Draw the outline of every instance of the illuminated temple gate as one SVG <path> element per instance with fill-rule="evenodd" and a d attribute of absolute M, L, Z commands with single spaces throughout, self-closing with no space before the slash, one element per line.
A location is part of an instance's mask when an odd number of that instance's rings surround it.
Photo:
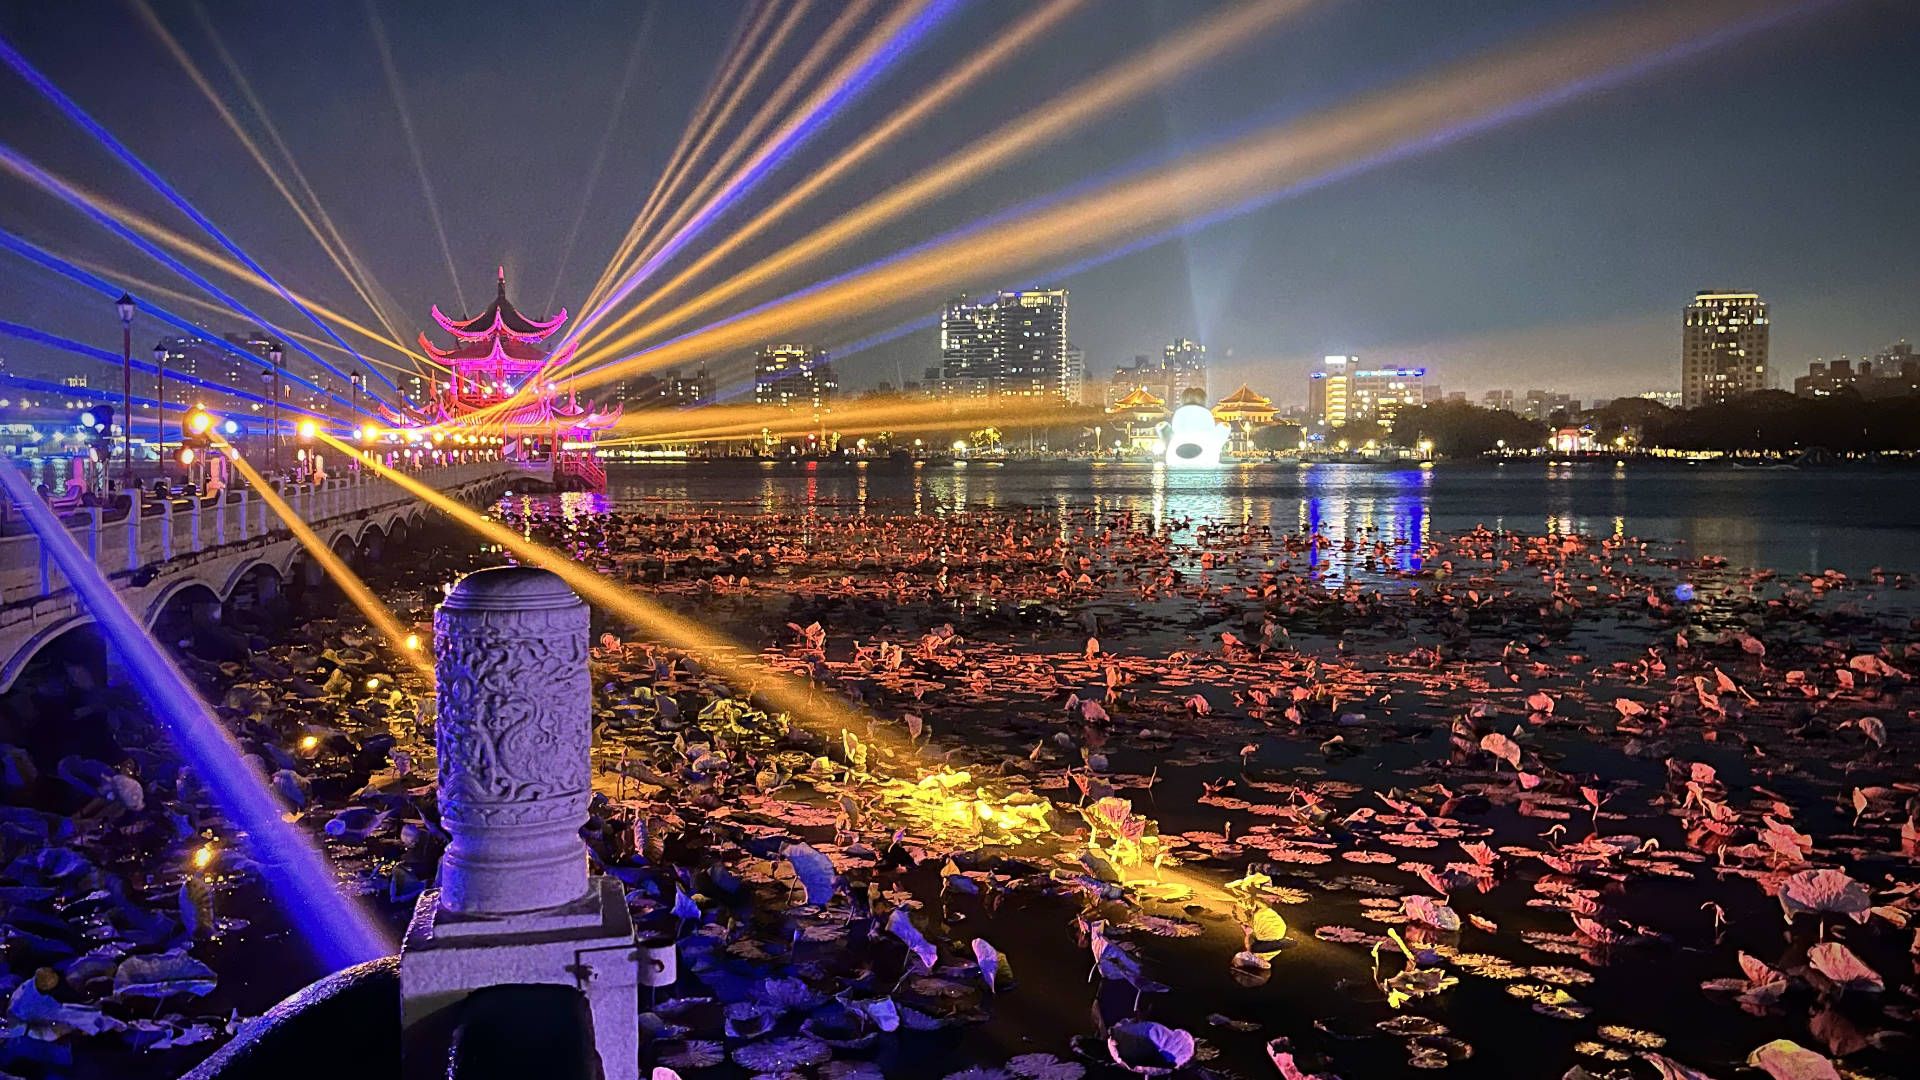
<path fill-rule="evenodd" d="M 603 490 L 607 479 L 593 445 L 599 433 L 612 425 L 622 412 L 619 402 L 605 408 L 579 400 L 570 379 L 564 387 L 546 377 L 570 363 L 576 343 L 570 342 L 550 353 L 542 344 L 568 318 L 565 308 L 543 321 L 524 316 L 508 300 L 503 268 L 499 270 L 496 300 L 478 315 L 458 322 L 433 306 L 432 318 L 456 343 L 447 350 L 434 345 L 423 332 L 418 341 L 427 355 L 451 371 L 445 381 L 435 380 L 431 396 L 415 415 L 390 418 L 398 424 L 504 437 L 504 454 L 510 460 L 551 463 L 555 486 Z M 527 390 L 504 415 L 488 414 L 484 421 L 473 421 L 474 414 L 501 405 Z"/>

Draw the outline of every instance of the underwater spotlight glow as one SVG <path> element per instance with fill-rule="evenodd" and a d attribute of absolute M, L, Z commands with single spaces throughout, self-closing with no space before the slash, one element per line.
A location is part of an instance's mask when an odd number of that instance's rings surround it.
<path fill-rule="evenodd" d="M 54 561 L 140 687 L 143 698 L 166 727 L 176 749 L 237 831 L 244 834 L 260 876 L 283 915 L 327 967 L 337 969 L 390 954 L 395 945 L 358 904 L 341 891 L 333 872 L 314 840 L 285 819 L 291 811 L 273 792 L 237 742 L 179 668 L 151 638 L 87 554 L 33 490 L 24 474 L 10 462 L 0 465 L 0 485 L 40 538 L 43 550 Z"/>

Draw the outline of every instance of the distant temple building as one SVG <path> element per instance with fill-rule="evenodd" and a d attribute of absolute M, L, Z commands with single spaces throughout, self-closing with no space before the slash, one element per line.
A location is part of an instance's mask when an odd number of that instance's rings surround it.
<path fill-rule="evenodd" d="M 1143 388 L 1138 388 L 1111 405 L 1107 411 L 1117 438 L 1127 449 L 1152 453 L 1161 437 L 1161 429 L 1169 415 L 1166 400 Z"/>
<path fill-rule="evenodd" d="M 1243 383 L 1239 389 L 1212 407 L 1212 414 L 1216 420 L 1230 428 L 1229 451 L 1235 453 L 1246 453 L 1252 450 L 1252 434 L 1257 428 L 1272 424 L 1277 412 L 1270 399 L 1253 391 Z"/>
<path fill-rule="evenodd" d="M 421 333 L 418 342 L 428 356 L 452 372 L 445 382 L 436 381 L 426 403 L 417 410 L 383 410 L 395 426 L 431 428 L 445 424 L 460 433 L 496 433 L 504 438 L 503 456 L 513 460 L 550 463 L 555 485 L 604 489 L 606 478 L 593 446 L 598 434 L 612 426 L 622 413 L 619 403 L 603 408 L 579 400 L 570 378 L 563 388 L 547 376 L 565 367 L 573 359 L 575 343 L 570 342 L 550 354 L 541 344 L 568 318 L 564 309 L 544 321 L 523 316 L 507 299 L 504 268 L 500 269 L 496 300 L 480 314 L 460 322 L 447 316 L 435 305 L 430 313 L 440 328 L 455 339 L 454 347 L 442 350 Z M 513 402 L 499 414 L 476 414 Z"/>
<path fill-rule="evenodd" d="M 1180 338 L 1167 343 L 1158 359 L 1145 354 L 1135 356 L 1131 365 L 1115 367 L 1104 391 L 1102 404 L 1110 408 L 1136 389 L 1144 389 L 1168 402 L 1181 401 L 1189 389 L 1207 393 L 1208 377 L 1207 350 L 1203 344 L 1186 338 Z"/>

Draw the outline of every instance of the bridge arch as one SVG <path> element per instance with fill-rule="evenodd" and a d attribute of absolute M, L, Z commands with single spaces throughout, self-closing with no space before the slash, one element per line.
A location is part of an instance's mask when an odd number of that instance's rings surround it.
<path fill-rule="evenodd" d="M 93 625 L 95 621 L 91 614 L 82 612 L 63 619 L 50 622 L 31 635 L 0 668 L 0 693 L 10 691 L 19 677 L 39 655 L 56 642 L 73 632 Z"/>
<path fill-rule="evenodd" d="M 151 633 L 157 628 L 161 618 L 168 610 L 171 605 L 188 598 L 201 598 L 217 606 L 226 598 L 207 582 L 197 577 L 185 577 L 167 585 L 150 601 L 142 619 L 143 627 Z"/>

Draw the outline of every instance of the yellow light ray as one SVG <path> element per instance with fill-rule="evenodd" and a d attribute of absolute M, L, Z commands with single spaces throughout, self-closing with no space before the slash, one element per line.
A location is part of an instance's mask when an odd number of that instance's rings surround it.
<path fill-rule="evenodd" d="M 704 409 L 680 410 L 650 416 L 645 412 L 623 416 L 612 430 L 623 434 L 613 442 L 640 440 L 650 442 L 710 441 L 758 435 L 765 428 L 770 434 L 803 434 L 824 424 L 830 430 L 876 430 L 914 425 L 915 431 L 982 426 L 1042 426 L 1050 423 L 1064 426 L 1095 422 L 1100 410 L 1066 405 L 1054 398 L 1004 398 L 956 401 L 905 399 L 841 403 L 819 413 L 803 408 L 765 407 L 728 408 L 726 412 L 707 416 Z"/>
<path fill-rule="evenodd" d="M 582 312 L 591 310 L 616 278 L 627 257 L 638 243 L 643 223 L 651 221 L 658 203 L 693 159 L 695 142 L 704 147 L 709 138 L 706 132 L 724 125 L 744 97 L 750 80 L 735 81 L 735 73 L 760 46 L 760 33 L 772 25 L 773 5 L 769 4 L 756 12 L 735 43 L 719 72 L 708 86 L 705 97 L 683 130 L 680 140 L 657 176 L 655 182 L 611 257 L 601 271 L 581 308 Z M 725 105 L 720 104 L 723 87 L 726 92 Z"/>
<path fill-rule="evenodd" d="M 867 37 L 865 46 L 857 50 L 828 77 L 819 81 L 821 86 L 773 135 L 761 140 L 762 131 L 778 117 L 796 94 L 813 80 L 815 73 L 866 15 L 875 0 L 853 0 L 792 68 L 739 134 L 733 138 L 701 180 L 632 260 L 633 271 L 619 275 L 624 282 L 669 242 L 684 224 L 709 210 L 715 202 L 707 196 L 724 182 L 729 188 L 775 150 L 785 135 L 817 108 L 827 93 L 842 84 L 856 62 L 862 62 L 913 19 L 929 0 L 912 0 Z M 574 333 L 581 334 L 592 326 L 598 309 L 589 309 Z M 727 173 L 750 147 L 757 148 L 753 158 Z"/>
<path fill-rule="evenodd" d="M 386 318 L 347 261 L 337 252 L 314 218 L 292 191 L 257 143 L 217 92 L 196 63 L 162 22 L 146 0 L 131 0 L 135 12 L 185 72 L 291 209 L 324 253 L 378 320 Z"/>
<path fill-rule="evenodd" d="M 581 389 L 799 333 L 848 316 L 931 302 L 987 275 L 1003 276 L 1175 229 L 1196 216 L 1232 210 L 1361 163 L 1411 151 L 1451 132 L 1466 134 L 1499 122 L 1531 102 L 1542 108 L 1598 78 L 1641 73 L 1647 60 L 1692 42 L 1724 39 L 1729 24 L 1757 25 L 1760 18 L 1797 10 L 1788 1 L 1704 0 L 1683 5 L 1661 5 L 1579 26 L 1516 48 L 1454 64 L 1435 75 L 1233 141 L 1219 148 L 1002 221 L 711 326 L 699 332 L 571 376 Z M 630 335 L 599 351 L 602 357 L 634 341 Z"/>
<path fill-rule="evenodd" d="M 247 104 L 257 119 L 338 252 L 344 256 L 369 295 L 364 297 L 387 333 L 395 341 L 406 342 L 407 335 L 390 313 L 397 308 L 391 295 L 346 240 L 302 169 L 252 84 L 218 32 L 203 5 L 195 0 L 190 6 L 204 34 Z"/>
<path fill-rule="evenodd" d="M 769 4 L 755 12 L 741 32 L 682 133 L 678 142 L 656 178 L 638 213 L 589 291 L 580 310 L 589 312 L 613 281 L 638 240 L 636 234 L 643 220 L 650 221 L 655 207 L 671 182 L 676 184 L 697 140 L 703 140 L 709 128 L 723 125 L 744 95 L 747 86 L 735 81 L 735 74 L 760 45 L 760 34 L 772 25 L 773 6 Z M 723 90 L 726 94 L 725 105 L 721 104 Z"/>
<path fill-rule="evenodd" d="M 1048 425 L 1041 419 L 1012 420 L 991 424 L 982 421 L 922 420 L 883 424 L 845 424 L 830 416 L 825 422 L 797 422 L 781 425 L 768 425 L 764 433 L 766 438 L 783 441 L 824 433 L 829 437 L 839 437 L 842 448 L 855 438 L 886 432 L 896 436 L 935 433 L 950 433 L 964 437 L 971 431 L 983 426 L 992 426 L 1006 431 L 1035 429 Z M 748 430 L 692 433 L 665 433 L 629 436 L 596 441 L 594 445 L 601 448 L 624 446 L 666 446 L 696 444 L 756 442 L 762 438 L 762 428 Z M 1062 420 L 1052 425 L 1064 429 L 1076 429 L 1092 425 L 1093 419 L 1084 422 Z"/>
<path fill-rule="evenodd" d="M 991 43 L 913 101 L 889 114 L 886 120 L 824 166 L 810 172 L 797 185 L 718 244 L 703 251 L 695 261 L 658 288 L 649 291 L 623 315 L 623 323 L 643 313 L 741 247 L 817 193 L 1026 48 L 1082 4 L 1086 0 L 1052 0 L 995 36 Z M 599 297 L 601 285 L 596 285 L 595 297 Z M 582 311 L 593 311 L 591 304 Z"/>
<path fill-rule="evenodd" d="M 721 133 L 769 64 L 783 47 L 809 4 L 809 0 L 798 0 L 775 26 L 771 35 L 762 45 L 707 129 L 670 177 L 656 184 L 657 198 L 650 197 L 623 240 L 582 309 L 583 313 L 592 311 L 627 270 L 628 260 L 664 207 L 672 204 L 687 173 L 702 158 L 713 141 Z M 765 14 L 770 17 L 773 9 L 770 5 Z"/>
<path fill-rule="evenodd" d="M 34 186 L 59 196 L 71 197 L 114 219 L 151 241 L 176 253 L 194 258 L 256 288 L 278 295 L 272 284 L 248 268 L 223 254 L 203 246 L 128 208 L 89 191 L 37 166 L 29 169 L 6 157 L 0 157 L 0 169 Z M 432 362 L 385 336 L 301 293 L 288 288 L 288 294 L 314 313 L 367 339 L 428 363 Z"/>
<path fill-rule="evenodd" d="M 80 257 L 52 252 L 66 261 L 103 277 L 120 282 L 146 296 L 186 305 L 219 315 L 231 316 L 236 314 L 224 304 L 132 274 L 119 267 Z M 350 359 L 354 355 L 332 341 L 297 331 L 283 331 L 285 337 L 318 349 L 323 348 Z M 403 374 L 413 374 L 413 369 L 374 357 L 363 357 L 369 362 Z"/>
<path fill-rule="evenodd" d="M 331 549 L 234 447 L 216 434 L 213 438 L 214 445 L 222 450 L 233 467 L 243 475 L 254 491 L 280 518 L 308 553 L 336 583 L 373 628 L 384 637 L 390 650 L 417 673 L 430 680 L 434 677 L 433 663 L 421 649 L 408 647 L 407 643 L 412 636 L 361 579 Z M 341 447 L 349 458 L 358 456 L 350 448 Z"/>
<path fill-rule="evenodd" d="M 1218 61 L 1221 56 L 1252 43 L 1277 23 L 1312 6 L 1317 0 L 1263 0 L 1244 6 L 1230 8 L 1141 53 L 1122 58 L 1084 86 L 1067 91 L 1033 109 L 957 155 L 886 191 L 779 252 L 758 260 L 741 273 L 710 288 L 668 314 L 604 347 L 613 350 L 624 349 L 692 316 L 707 311 L 793 269 L 812 265 L 820 256 L 871 232 L 1027 153 L 1051 145 L 1074 128 Z M 581 354 L 588 354 L 658 301 L 655 297 L 644 300 L 582 338 Z M 674 277 L 660 292 L 677 290 L 694 276 L 691 268 Z M 728 240 L 714 249 L 724 256 L 738 247 Z M 719 258 L 710 254 L 697 264 L 702 271 Z M 770 223 L 771 209 L 749 228 Z"/>
<path fill-rule="evenodd" d="M 826 737 L 830 745 L 840 746 L 849 734 L 894 756 L 914 762 L 920 750 L 896 728 L 881 723 L 871 714 L 767 663 L 739 643 L 701 623 L 624 588 L 563 553 L 539 543 L 502 523 L 492 520 L 414 478 L 368 458 L 365 464 L 491 543 L 500 546 L 521 563 L 546 569 L 558 576 L 588 603 L 616 616 L 660 642 L 698 655 L 704 665 L 744 692 L 789 715 L 798 724 Z M 1152 880 L 1176 882 L 1193 890 L 1196 899 L 1224 911 L 1232 906 L 1234 898 L 1206 875 L 1164 865 L 1151 868 Z M 1222 930 L 1211 935 L 1221 942 L 1239 940 L 1230 931 Z M 322 432 L 320 439 L 350 453 L 351 448 Z M 979 789 L 997 799 L 1003 797 L 983 782 Z"/>
<path fill-rule="evenodd" d="M 854 731 L 865 738 L 873 718 L 853 707 L 816 692 L 811 686 L 752 657 L 736 642 L 701 623 L 633 593 L 564 554 L 523 536 L 520 532 L 488 518 L 403 472 L 396 471 L 323 432 L 317 437 L 342 452 L 360 457 L 362 463 L 492 543 L 510 552 L 518 561 L 553 571 L 587 601 L 675 647 L 698 652 L 716 670 L 744 686 L 755 688 L 771 703 L 801 719 Z"/>
<path fill-rule="evenodd" d="M 587 214 L 592 205 L 621 121 L 625 117 L 627 104 L 635 77 L 652 41 L 653 21 L 660 8 L 650 6 L 644 9 L 632 38 L 608 112 L 607 119 L 585 173 L 579 204 L 568 228 L 556 264 L 555 279 L 541 311 L 553 312 Z M 673 152 L 677 156 L 690 141 L 692 127 L 683 128 L 680 143 Z M 711 100 L 713 88 L 710 84 L 702 108 Z"/>
<path fill-rule="evenodd" d="M 452 255 L 437 196 L 424 161 L 424 155 L 413 124 L 390 43 L 374 0 L 366 0 L 363 6 L 383 73 L 395 107 L 394 111 L 410 154 L 454 289 L 455 295 L 463 310 L 468 310 L 455 259 Z"/>

